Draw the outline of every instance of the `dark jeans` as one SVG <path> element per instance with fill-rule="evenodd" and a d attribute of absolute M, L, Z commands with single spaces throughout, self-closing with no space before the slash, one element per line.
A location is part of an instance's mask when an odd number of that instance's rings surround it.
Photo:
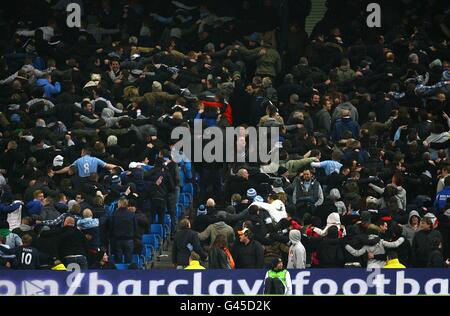
<path fill-rule="evenodd" d="M 156 215 L 158 215 L 158 223 L 163 225 L 164 221 L 164 216 L 165 212 L 166 204 L 165 200 L 159 199 L 154 199 L 151 204 L 150 217 L 150 224 L 152 224 L 156 223 Z"/>
<path fill-rule="evenodd" d="M 132 260 L 132 256 L 134 248 L 134 243 L 132 239 L 125 239 L 123 240 L 115 240 L 113 243 L 113 253 L 115 257 L 115 262 L 118 263 L 123 263 L 122 261 L 122 257 L 124 254 L 125 258 L 125 263 L 129 264 Z"/>
<path fill-rule="evenodd" d="M 84 256 L 78 256 L 74 257 L 66 257 L 62 259 L 63 264 L 67 267 L 70 263 L 78 264 L 82 270 L 88 269 L 88 265 L 87 258 Z"/>
<path fill-rule="evenodd" d="M 168 193 L 167 198 L 167 205 L 168 213 L 170 214 L 171 218 L 171 233 L 175 233 L 177 227 L 178 219 L 176 215 L 176 206 L 178 202 L 180 195 L 180 187 L 176 187 L 174 191 L 175 192 Z"/>

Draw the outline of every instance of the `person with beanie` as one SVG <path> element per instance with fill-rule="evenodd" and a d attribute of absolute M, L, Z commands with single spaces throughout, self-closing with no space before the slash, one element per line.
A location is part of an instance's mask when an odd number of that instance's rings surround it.
<path fill-rule="evenodd" d="M 273 260 L 269 270 L 266 273 L 264 280 L 264 294 L 277 294 L 288 295 L 292 294 L 292 282 L 290 274 L 288 270 L 283 266 L 283 262 L 281 258 L 278 257 Z"/>
<path fill-rule="evenodd" d="M 255 189 L 253 188 L 249 188 L 246 193 L 247 198 L 249 201 L 253 201 L 256 196 L 258 195 Z"/>
<path fill-rule="evenodd" d="M 1 236 L 6 239 L 5 240 L 4 244 L 8 246 L 11 250 L 22 245 L 22 239 L 16 234 L 11 232 L 10 229 L 9 223 L 6 221 L 4 221 L 0 223 L 0 236 Z"/>
<path fill-rule="evenodd" d="M 197 216 L 193 219 L 192 228 L 194 230 L 198 232 L 202 232 L 205 231 L 208 226 L 216 222 L 217 222 L 217 220 L 215 212 L 215 203 L 213 199 L 208 199 L 207 204 L 206 206 L 202 204 L 198 208 L 197 212 Z M 209 200 L 209 204 L 208 206 L 208 202 Z"/>

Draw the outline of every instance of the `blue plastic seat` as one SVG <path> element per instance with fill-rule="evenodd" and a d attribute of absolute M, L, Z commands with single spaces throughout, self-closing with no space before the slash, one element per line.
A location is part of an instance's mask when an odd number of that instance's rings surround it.
<path fill-rule="evenodd" d="M 142 269 L 144 264 L 144 260 L 143 256 L 135 254 L 134 254 L 132 258 L 132 262 L 136 264 L 138 267 L 138 269 Z"/>
<path fill-rule="evenodd" d="M 142 241 L 143 245 L 147 245 L 151 247 L 154 253 L 155 252 L 158 250 L 159 250 L 160 244 L 158 238 L 158 236 L 154 234 L 144 234 L 142 237 Z"/>
<path fill-rule="evenodd" d="M 117 270 L 128 270 L 129 266 L 128 264 L 115 264 Z"/>

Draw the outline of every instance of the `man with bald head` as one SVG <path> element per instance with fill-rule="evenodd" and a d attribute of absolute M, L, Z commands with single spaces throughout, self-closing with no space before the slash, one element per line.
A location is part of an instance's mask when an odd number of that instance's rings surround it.
<path fill-rule="evenodd" d="M 352 138 L 356 139 L 360 139 L 360 128 L 359 124 L 352 119 L 351 115 L 351 111 L 347 109 L 341 109 L 340 114 L 340 118 L 336 122 L 333 129 L 331 137 L 335 143 L 341 140 L 345 131 L 350 131 L 352 134 Z"/>
<path fill-rule="evenodd" d="M 62 227 L 61 232 L 59 239 L 58 246 L 58 250 L 59 256 L 61 260 L 66 266 L 72 263 L 80 265 L 80 269 L 87 269 L 88 267 L 86 255 L 87 255 L 87 245 L 86 241 L 85 236 L 75 225 L 75 218 L 69 216 L 64 219 L 63 229 Z"/>

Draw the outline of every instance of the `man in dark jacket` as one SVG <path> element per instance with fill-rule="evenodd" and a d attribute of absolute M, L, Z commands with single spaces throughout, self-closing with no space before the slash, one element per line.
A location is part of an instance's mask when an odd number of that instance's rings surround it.
<path fill-rule="evenodd" d="M 200 244 L 198 233 L 191 229 L 191 222 L 187 219 L 182 219 L 179 224 L 179 229 L 174 237 L 172 251 L 172 262 L 174 266 L 178 269 L 182 269 L 189 265 L 189 257 L 192 251 L 194 251 L 199 254 L 203 261 L 207 258 L 207 254 L 203 250 Z"/>
<path fill-rule="evenodd" d="M 345 257 L 342 244 L 338 238 L 338 229 L 336 226 L 332 226 L 328 229 L 327 236 L 321 242 L 318 248 L 317 254 L 319 261 L 319 266 L 323 268 L 340 268 L 344 266 L 345 261 Z"/>
<path fill-rule="evenodd" d="M 247 191 L 250 187 L 249 182 L 249 174 L 247 170 L 245 169 L 240 169 L 235 176 L 230 176 L 226 183 L 225 188 L 225 200 L 228 201 L 231 197 L 232 194 L 237 193 L 241 195 L 241 196 L 245 196 Z"/>
<path fill-rule="evenodd" d="M 351 118 L 350 114 L 351 114 L 349 110 L 345 109 L 344 109 L 342 110 L 341 111 L 341 118 L 337 120 L 334 126 L 332 133 L 332 137 L 333 141 L 337 142 L 343 138 L 343 134 L 345 131 L 349 131 L 352 133 L 352 137 L 355 139 L 359 139 L 360 137 L 360 127 L 358 123 Z"/>
<path fill-rule="evenodd" d="M 430 218 L 425 217 L 420 220 L 420 230 L 415 234 L 412 245 L 413 266 L 417 268 L 423 268 L 427 267 L 428 262 L 432 249 L 432 240 L 436 238 L 442 240 L 441 235 L 439 231 L 433 229 L 433 225 Z"/>
<path fill-rule="evenodd" d="M 59 217 L 61 214 L 62 213 L 58 212 L 54 206 L 53 199 L 49 197 L 48 197 L 44 199 L 44 203 L 42 208 L 40 214 L 42 220 L 53 220 Z"/>
<path fill-rule="evenodd" d="M 116 262 L 122 262 L 122 255 L 125 255 L 125 263 L 131 263 L 134 246 L 134 240 L 136 233 L 137 223 L 135 213 L 128 210 L 128 202 L 125 198 L 121 198 L 118 202 L 118 209 L 116 210 L 111 218 L 110 227 L 110 235 Z"/>
<path fill-rule="evenodd" d="M 67 267 L 69 264 L 74 263 L 79 265 L 81 269 L 88 269 L 87 258 L 87 249 L 86 240 L 84 235 L 75 225 L 75 219 L 72 217 L 66 217 L 64 221 L 64 226 L 61 230 L 59 237 L 59 241 L 58 252 L 61 259 L 65 266 Z"/>
<path fill-rule="evenodd" d="M 264 264 L 264 250 L 261 244 L 257 241 L 253 239 L 252 232 L 248 228 L 244 228 L 244 229 L 238 232 L 239 238 L 239 242 L 234 243 L 232 250 L 232 254 L 235 261 L 235 265 L 236 269 L 254 269 L 263 268 Z"/>

